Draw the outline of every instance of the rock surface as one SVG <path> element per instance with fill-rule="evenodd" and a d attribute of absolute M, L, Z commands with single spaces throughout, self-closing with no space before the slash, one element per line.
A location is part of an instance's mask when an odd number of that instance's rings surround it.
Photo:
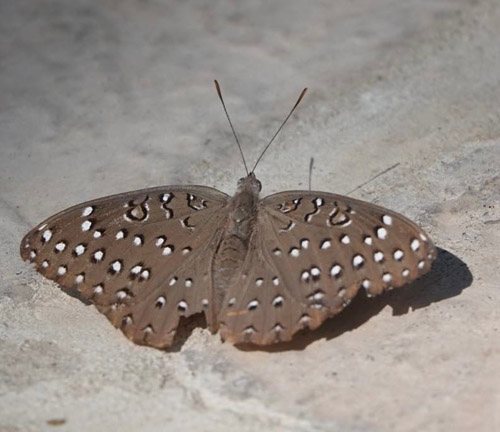
<path fill-rule="evenodd" d="M 53 430 L 70 431 L 153 431 L 176 430 L 219 431 L 487 431 L 500 430 L 500 247 L 500 4 L 497 0 L 381 1 L 238 1 L 96 0 L 17 0 L 0 4 L 0 302 L 0 428 L 1 432 Z M 218 77 L 249 162 L 255 159 L 305 84 L 310 88 L 304 102 L 257 169 L 265 194 L 287 189 L 307 188 L 309 158 L 316 158 L 312 188 L 352 195 L 399 211 L 422 225 L 441 249 L 433 271 L 412 285 L 371 300 L 360 296 L 340 315 L 289 344 L 266 350 L 240 350 L 198 328 L 172 353 L 133 345 L 91 306 L 86 305 L 43 278 L 19 258 L 18 244 L 29 228 L 64 207 L 104 195 L 161 184 L 205 184 L 232 193 L 243 168 L 211 82 Z"/>

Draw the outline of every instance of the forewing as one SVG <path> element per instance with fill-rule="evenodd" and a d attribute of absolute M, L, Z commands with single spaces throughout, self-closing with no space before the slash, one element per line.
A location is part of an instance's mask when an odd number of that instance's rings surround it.
<path fill-rule="evenodd" d="M 238 281 L 230 290 L 220 315 L 223 337 L 236 343 L 243 342 L 262 344 L 290 340 L 294 333 L 305 327 L 314 328 L 346 306 L 362 286 L 370 296 L 409 283 L 427 272 L 436 256 L 436 251 L 428 235 L 415 224 L 401 215 L 378 206 L 346 197 L 322 192 L 302 191 L 292 191 L 275 194 L 260 201 L 256 226 L 250 242 L 249 252 Z M 277 303 L 276 298 L 284 299 Z"/>
<path fill-rule="evenodd" d="M 27 234 L 21 242 L 21 255 L 23 259 L 31 261 L 41 274 L 67 288 L 76 287 L 85 298 L 89 299 L 118 327 L 134 342 L 163 348 L 171 344 L 181 316 L 187 316 L 207 310 L 210 290 L 212 256 L 221 234 L 221 227 L 226 217 L 227 195 L 214 189 L 200 186 L 164 186 L 116 195 L 77 205 L 51 217 Z"/>

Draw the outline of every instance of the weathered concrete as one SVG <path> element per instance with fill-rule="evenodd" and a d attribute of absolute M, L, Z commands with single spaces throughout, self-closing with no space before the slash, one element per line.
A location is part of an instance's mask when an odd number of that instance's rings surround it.
<path fill-rule="evenodd" d="M 384 431 L 500 431 L 499 242 L 500 238 L 500 4 L 497 0 L 373 1 L 300 2 L 287 0 L 268 2 L 133 0 L 111 1 L 16 0 L 0 2 L 0 337 L 0 431 L 140 431 L 188 430 L 207 431 Z M 344 194 L 395 164 L 394 168 L 353 192 L 353 196 L 397 210 L 420 223 L 442 249 L 433 271 L 413 285 L 373 300 L 359 298 L 336 319 L 278 349 L 242 351 L 197 328 L 176 352 L 167 353 L 131 344 L 98 313 L 42 278 L 18 257 L 18 242 L 29 228 L 54 212 L 81 201 L 113 193 L 161 184 L 202 183 L 231 193 L 243 169 L 211 82 L 218 77 L 250 162 L 255 158 L 305 84 L 311 88 L 300 109 L 257 170 L 266 193 L 307 186 L 309 157 L 316 158 L 312 187 Z"/>

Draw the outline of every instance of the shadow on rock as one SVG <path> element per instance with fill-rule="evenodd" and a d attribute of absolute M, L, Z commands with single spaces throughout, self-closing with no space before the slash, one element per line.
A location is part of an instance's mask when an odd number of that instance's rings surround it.
<path fill-rule="evenodd" d="M 75 287 L 64 287 L 60 286 L 60 289 L 66 294 L 78 300 L 87 306 L 93 305 L 92 301 L 91 301 L 83 296 Z"/>
<path fill-rule="evenodd" d="M 463 290 L 471 285 L 473 277 L 466 264 L 453 254 L 445 250 L 438 248 L 438 254 L 430 272 L 419 279 L 403 287 L 383 294 L 373 298 L 367 298 L 362 289 L 346 309 L 326 322 L 317 329 L 312 331 L 306 331 L 296 334 L 292 341 L 269 346 L 238 345 L 237 348 L 244 351 L 254 351 L 279 352 L 293 350 L 303 350 L 314 341 L 325 338 L 329 340 L 339 336 L 346 332 L 351 331 L 362 325 L 388 305 L 392 307 L 394 315 L 403 315 L 410 311 L 426 307 L 434 303 L 459 295 Z"/>

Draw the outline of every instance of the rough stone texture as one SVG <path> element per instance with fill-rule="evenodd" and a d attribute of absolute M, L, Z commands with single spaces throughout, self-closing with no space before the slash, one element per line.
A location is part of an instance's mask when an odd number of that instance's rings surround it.
<path fill-rule="evenodd" d="M 487 431 L 500 430 L 499 246 L 500 240 L 500 3 L 496 0 L 342 0 L 333 2 L 284 0 L 269 2 L 133 0 L 20 0 L 0 2 L 0 337 L 0 431 L 162 431 L 167 430 L 238 431 Z M 423 225 L 441 249 L 432 273 L 410 286 L 375 299 L 357 298 L 349 308 L 314 332 L 297 337 L 293 343 L 268 350 L 239 350 L 198 328 L 172 353 L 132 345 L 95 310 L 61 291 L 20 260 L 17 246 L 27 229 L 64 207 L 103 195 L 161 184 L 190 183 L 210 185 L 231 193 L 244 170 L 212 85 L 212 78 L 219 78 L 249 161 L 253 161 L 305 84 L 311 89 L 298 112 L 256 171 L 264 184 L 264 193 L 307 186 L 309 157 L 315 157 L 313 188 L 345 194 L 388 168 L 396 167 L 352 192 L 352 196 L 394 208 Z"/>

